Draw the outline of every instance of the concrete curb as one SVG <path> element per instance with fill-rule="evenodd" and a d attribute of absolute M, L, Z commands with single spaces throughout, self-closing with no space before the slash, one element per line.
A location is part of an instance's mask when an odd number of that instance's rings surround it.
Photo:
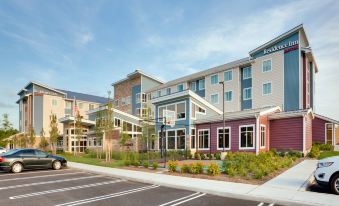
<path fill-rule="evenodd" d="M 236 192 L 238 189 L 234 188 L 233 192 L 225 191 L 214 189 L 209 189 L 200 186 L 202 184 L 204 185 L 209 183 L 214 184 L 217 182 L 220 186 L 221 184 L 226 185 L 225 183 L 221 181 L 201 179 L 185 177 L 181 177 L 162 174 L 151 173 L 155 178 L 148 178 L 142 177 L 145 173 L 148 177 L 150 174 L 146 172 L 126 170 L 122 169 L 111 168 L 96 166 L 89 166 L 85 164 L 69 162 L 69 167 L 71 168 L 78 169 L 89 172 L 125 179 L 132 181 L 140 182 L 149 184 L 153 184 L 167 187 L 192 191 L 206 193 L 219 196 L 256 201 L 262 202 L 279 204 L 286 205 L 320 205 L 318 204 L 310 204 L 294 200 L 286 199 L 281 199 L 273 198 L 265 196 L 251 194 L 250 193 L 261 186 L 236 183 L 227 183 L 231 186 L 232 184 L 240 186 L 249 187 L 248 191 L 242 192 Z M 164 176 L 175 177 L 181 180 L 179 184 L 176 181 L 170 182 L 163 181 L 162 177 Z M 195 182 L 197 181 L 202 182 L 199 186 L 192 184 L 182 184 L 187 181 L 190 182 L 194 181 Z M 134 177 L 127 173 L 133 173 L 136 172 L 140 174 Z M 112 172 L 108 172 L 109 169 Z"/>

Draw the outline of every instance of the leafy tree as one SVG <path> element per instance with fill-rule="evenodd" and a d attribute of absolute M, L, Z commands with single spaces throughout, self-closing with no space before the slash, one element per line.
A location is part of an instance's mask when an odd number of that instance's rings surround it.
<path fill-rule="evenodd" d="M 34 146 L 36 141 L 36 137 L 34 128 L 32 127 L 30 127 L 29 130 L 28 144 L 32 149 Z"/>
<path fill-rule="evenodd" d="M 120 133 L 120 139 L 119 141 L 120 145 L 124 147 L 132 138 L 131 135 L 124 131 L 127 131 L 127 123 L 125 122 L 124 121 L 121 132 Z"/>
<path fill-rule="evenodd" d="M 140 138 L 139 137 L 139 141 L 143 149 L 147 149 L 145 150 L 149 152 L 150 146 L 156 139 L 156 129 L 155 125 L 154 120 L 151 114 L 151 109 L 149 106 L 145 106 L 147 107 L 143 108 L 144 111 L 142 115 L 142 120 L 143 118 L 142 125 L 142 134 Z M 149 157 L 148 155 L 148 159 L 149 161 Z"/>
<path fill-rule="evenodd" d="M 75 124 L 75 132 L 76 138 L 78 142 L 78 151 L 80 154 L 80 141 L 83 137 L 83 133 L 81 121 L 82 121 L 82 117 L 79 112 L 78 110 L 75 120 L 76 121 Z"/>
<path fill-rule="evenodd" d="M 2 128 L 0 128 L 0 146 L 6 147 L 8 141 L 5 141 L 5 139 L 17 133 L 18 133 L 18 131 L 12 127 L 12 123 L 9 122 L 9 115 L 7 114 L 2 114 L 3 118 L 1 122 L 2 122 L 1 124 Z"/>
<path fill-rule="evenodd" d="M 2 128 L 5 132 L 6 131 L 13 129 L 12 126 L 12 122 L 11 124 L 9 120 L 9 116 L 6 112 L 4 115 L 3 113 Z"/>
<path fill-rule="evenodd" d="M 96 112 L 96 119 L 95 130 L 95 134 L 97 142 L 97 143 L 100 142 L 102 143 L 103 135 L 103 111 L 100 110 Z M 98 159 L 100 158 L 101 160 L 101 154 L 99 158 L 99 147 L 96 148 L 97 157 Z"/>
<path fill-rule="evenodd" d="M 49 145 L 48 141 L 46 140 L 45 133 L 43 129 L 43 127 L 40 132 L 40 141 L 39 146 L 42 150 L 46 151 L 46 149 Z"/>
<path fill-rule="evenodd" d="M 50 135 L 51 149 L 55 155 L 56 152 L 56 146 L 59 134 L 58 127 L 57 119 L 56 115 L 53 115 L 53 113 L 50 117 L 50 129 L 49 133 Z"/>

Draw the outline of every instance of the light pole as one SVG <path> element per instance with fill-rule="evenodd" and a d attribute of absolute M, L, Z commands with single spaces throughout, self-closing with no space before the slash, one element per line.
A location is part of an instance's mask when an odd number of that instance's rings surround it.
<path fill-rule="evenodd" d="M 223 109 L 223 153 L 225 150 L 225 119 L 224 112 L 225 114 L 224 108 L 225 110 L 224 106 L 225 108 L 225 100 L 224 96 L 225 94 L 224 87 L 224 83 L 226 82 L 222 81 L 218 83 L 221 84 L 222 84 L 222 92 L 223 96 L 222 94 L 223 99 L 222 97 Z"/>

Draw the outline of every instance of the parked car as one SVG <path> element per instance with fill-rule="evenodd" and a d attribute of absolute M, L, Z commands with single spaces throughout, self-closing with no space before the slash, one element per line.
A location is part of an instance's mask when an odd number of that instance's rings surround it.
<path fill-rule="evenodd" d="M 14 173 L 19 173 L 26 169 L 47 169 L 51 168 L 57 170 L 61 169 L 62 167 L 67 165 L 66 159 L 62 157 L 49 154 L 39 150 L 33 149 L 16 149 L 8 151 L 7 153 L 0 154 L 0 170 L 8 171 L 12 171 Z"/>
<path fill-rule="evenodd" d="M 335 157 L 324 158 L 326 159 L 319 160 L 314 176 L 316 181 L 319 185 L 324 186 L 330 187 L 331 191 L 335 194 L 339 195 L 339 156 L 333 156 Z"/>
<path fill-rule="evenodd" d="M 6 148 L 0 147 L 0 154 L 5 153 L 7 152 Z"/>

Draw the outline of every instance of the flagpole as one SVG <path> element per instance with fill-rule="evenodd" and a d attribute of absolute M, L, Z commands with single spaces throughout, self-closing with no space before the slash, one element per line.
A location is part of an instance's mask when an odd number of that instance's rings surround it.
<path fill-rule="evenodd" d="M 73 106 L 73 119 L 74 117 L 73 126 L 74 127 L 73 130 L 74 128 L 73 132 L 74 130 L 73 135 L 73 139 L 76 139 L 74 138 L 75 136 L 75 116 L 76 102 L 75 97 L 74 95 Z M 74 157 L 76 153 L 76 143 L 78 142 L 74 141 L 74 147 L 73 145 L 74 153 Z"/>

